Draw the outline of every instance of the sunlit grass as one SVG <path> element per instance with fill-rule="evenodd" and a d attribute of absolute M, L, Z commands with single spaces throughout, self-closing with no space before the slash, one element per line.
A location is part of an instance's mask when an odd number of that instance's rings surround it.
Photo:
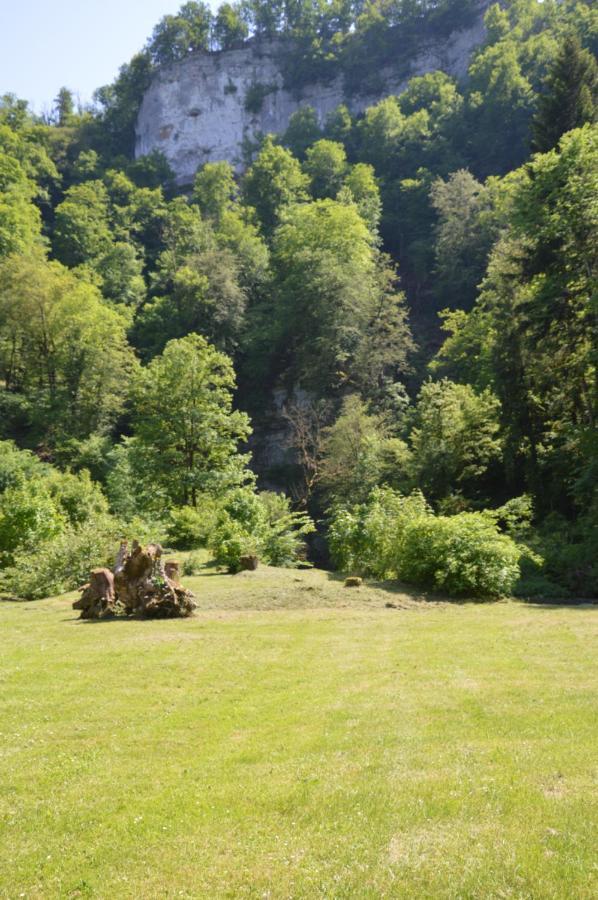
<path fill-rule="evenodd" d="M 597 608 L 542 608 L 513 603 L 481 605 L 420 602 L 382 587 L 351 590 L 322 573 L 267 570 L 231 577 L 208 570 L 189 581 L 200 597 L 201 610 L 192 620 L 157 622 L 121 621 L 92 624 L 77 621 L 66 598 L 27 604 L 0 603 L 0 897 L 75 897 L 342 897 L 591 898 L 598 892 L 596 808 L 597 742 L 596 666 Z"/>

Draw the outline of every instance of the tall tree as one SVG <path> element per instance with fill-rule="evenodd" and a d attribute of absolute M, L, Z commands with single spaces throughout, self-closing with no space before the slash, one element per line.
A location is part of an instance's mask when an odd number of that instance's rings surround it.
<path fill-rule="evenodd" d="M 223 3 L 219 8 L 214 21 L 213 30 L 214 38 L 218 47 L 223 50 L 229 50 L 242 43 L 248 36 L 249 32 L 248 26 L 243 16 L 243 8 L 241 3 Z"/>
<path fill-rule="evenodd" d="M 38 210 L 33 202 L 36 192 L 35 185 L 27 176 L 22 166 L 17 159 L 8 155 L 0 149 L 0 259 L 14 252 L 26 250 L 40 240 L 41 218 Z"/>
<path fill-rule="evenodd" d="M 128 379 L 136 364 L 125 335 L 127 320 L 104 302 L 97 288 L 85 282 L 56 262 L 48 263 L 38 254 L 7 257 L 0 269 L 0 364 L 3 384 L 2 403 L 19 396 L 27 406 L 29 419 L 27 440 L 33 442 L 41 440 L 51 449 L 68 437 L 83 439 L 93 433 L 110 428 L 125 404 Z"/>
<path fill-rule="evenodd" d="M 100 107 L 100 113 L 91 129 L 95 145 L 105 158 L 113 158 L 122 155 L 133 157 L 135 142 L 135 126 L 139 110 L 144 94 L 150 83 L 153 72 L 153 64 L 148 50 L 135 55 L 130 62 L 122 66 L 116 79 L 112 84 L 101 87 L 94 93 L 94 98 Z"/>
<path fill-rule="evenodd" d="M 59 92 L 54 102 L 54 113 L 57 124 L 62 127 L 68 125 L 72 119 L 74 112 L 74 100 L 72 92 L 67 87 L 62 87 Z"/>
<path fill-rule="evenodd" d="M 410 468 L 414 483 L 431 500 L 443 500 L 453 493 L 462 493 L 470 499 L 488 499 L 484 495 L 484 477 L 489 467 L 500 460 L 502 453 L 499 418 L 500 402 L 488 389 L 478 394 L 468 385 L 459 385 L 444 379 L 439 382 L 428 382 L 423 385 L 412 414 L 409 441 L 411 452 Z"/>
<path fill-rule="evenodd" d="M 147 478 L 165 490 L 170 502 L 195 505 L 200 492 L 222 490 L 225 486 L 243 481 L 246 458 L 238 454 L 238 444 L 247 438 L 251 430 L 248 418 L 244 413 L 233 411 L 232 402 L 235 379 L 232 363 L 227 356 L 217 351 L 202 336 L 191 334 L 182 339 L 170 341 L 162 354 L 141 371 L 134 394 L 134 430 L 137 451 Z"/>
<path fill-rule="evenodd" d="M 221 221 L 226 211 L 231 209 L 238 196 L 238 189 L 235 179 L 233 170 L 229 163 L 223 161 L 212 163 L 208 163 L 198 170 L 194 181 L 193 200 L 199 205 L 202 215 L 210 219 L 218 225 Z"/>
<path fill-rule="evenodd" d="M 155 65 L 166 65 L 185 58 L 191 52 L 209 49 L 209 45 L 213 18 L 210 8 L 206 3 L 190 0 L 183 4 L 177 14 L 164 16 L 155 28 L 148 47 L 151 58 Z"/>
<path fill-rule="evenodd" d="M 493 205 L 493 180 L 489 179 L 488 185 L 483 185 L 474 178 L 468 170 L 460 170 L 452 173 L 446 181 L 440 178 L 433 182 L 430 193 L 431 203 L 438 216 L 435 232 L 435 251 L 437 279 L 435 286 L 435 293 L 441 305 L 456 308 L 470 309 L 475 299 L 477 288 L 485 272 L 490 251 L 499 231 L 500 218 Z"/>
<path fill-rule="evenodd" d="M 595 432 L 598 413 L 598 387 L 595 362 L 597 325 L 596 286 L 598 275 L 598 216 L 595 200 L 598 190 L 598 126 L 585 126 L 562 136 L 559 149 L 538 156 L 521 171 L 514 184 L 507 229 L 494 246 L 479 300 L 470 315 L 448 322 L 452 333 L 441 353 L 446 367 L 479 384 L 489 383 L 501 401 L 507 469 L 515 488 L 526 488 L 535 494 L 540 512 L 553 508 L 569 512 L 574 497 L 581 507 L 587 507 L 595 490 L 597 463 Z"/>
<path fill-rule="evenodd" d="M 283 142 L 298 159 L 303 160 L 309 147 L 322 137 L 322 133 L 315 109 L 309 106 L 302 106 L 291 115 L 288 126 L 283 137 Z"/>
<path fill-rule="evenodd" d="M 389 361 L 384 349 L 390 347 L 394 365 L 401 367 L 405 360 L 405 346 L 410 346 L 409 330 L 401 308 L 402 298 L 396 294 L 387 267 L 378 255 L 375 239 L 354 205 L 328 199 L 290 207 L 275 235 L 273 260 L 276 276 L 274 294 L 277 299 L 272 318 L 278 330 L 278 338 L 295 377 L 321 394 L 350 382 L 374 391 L 387 369 Z"/>
<path fill-rule="evenodd" d="M 278 223 L 283 210 L 292 203 L 307 199 L 308 178 L 302 171 L 299 163 L 288 150 L 275 144 L 271 136 L 268 135 L 258 156 L 246 174 L 243 183 L 244 201 L 256 210 L 264 235 L 270 236 Z"/>
<path fill-rule="evenodd" d="M 56 209 L 54 235 L 54 249 L 59 260 L 66 265 L 73 267 L 87 263 L 92 264 L 110 249 L 112 242 L 109 217 L 108 194 L 103 182 L 95 180 L 73 186 L 68 190 L 64 200 Z"/>
<path fill-rule="evenodd" d="M 577 35 L 568 35 L 563 41 L 558 55 L 551 68 L 545 82 L 544 91 L 540 96 L 536 115 L 533 122 L 533 149 L 539 152 L 549 151 L 556 145 L 563 134 L 582 125 L 595 122 L 598 115 L 598 63 L 591 52 L 583 48 Z"/>
<path fill-rule="evenodd" d="M 317 199 L 332 198 L 336 197 L 343 183 L 348 167 L 346 155 L 343 145 L 329 140 L 322 139 L 313 144 L 307 151 L 303 170 L 309 175 L 312 195 Z"/>

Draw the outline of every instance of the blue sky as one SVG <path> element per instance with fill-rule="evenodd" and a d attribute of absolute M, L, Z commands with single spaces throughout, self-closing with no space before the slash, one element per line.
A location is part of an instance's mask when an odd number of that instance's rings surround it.
<path fill-rule="evenodd" d="M 29 101 L 37 112 L 49 109 L 61 86 L 67 86 L 85 102 L 90 100 L 94 89 L 113 80 L 120 66 L 142 47 L 157 21 L 165 14 L 176 12 L 184 0 L 0 0 L 0 95 L 10 92 Z"/>

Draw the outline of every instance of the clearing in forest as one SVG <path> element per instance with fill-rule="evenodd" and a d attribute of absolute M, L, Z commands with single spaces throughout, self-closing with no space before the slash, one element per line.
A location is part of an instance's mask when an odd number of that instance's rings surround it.
<path fill-rule="evenodd" d="M 185 582 L 198 596 L 199 611 L 191 620 L 84 622 L 71 610 L 72 596 L 32 603 L 0 603 L 0 896 L 8 898 L 386 897 L 591 898 L 598 893 L 596 788 L 598 732 L 596 711 L 597 607 L 541 607 L 512 602 L 482 604 L 431 602 L 383 585 L 349 589 L 324 572 L 265 569 L 230 577 L 208 567 Z"/>

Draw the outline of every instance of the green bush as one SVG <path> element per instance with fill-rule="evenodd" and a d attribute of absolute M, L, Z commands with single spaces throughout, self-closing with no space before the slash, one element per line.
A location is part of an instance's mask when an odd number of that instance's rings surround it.
<path fill-rule="evenodd" d="M 549 515 L 531 538 L 532 545 L 544 562 L 541 566 L 534 560 L 527 561 L 522 568 L 521 579 L 516 588 L 516 593 L 524 598 L 565 599 L 575 597 L 598 598 L 598 518 L 592 509 L 588 514 L 573 522 L 558 514 Z"/>
<path fill-rule="evenodd" d="M 256 536 L 243 527 L 242 523 L 238 522 L 225 512 L 221 517 L 218 525 L 211 537 L 209 546 L 213 553 L 216 562 L 220 565 L 226 566 L 231 572 L 238 572 L 240 568 L 240 558 L 245 555 L 258 555 L 258 540 Z"/>
<path fill-rule="evenodd" d="M 93 482 L 88 472 L 84 470 L 78 473 L 62 472 L 50 465 L 39 461 L 31 452 L 18 450 L 13 442 L 0 442 L 0 564 L 10 565 L 17 554 L 35 551 L 39 545 L 55 537 L 70 526 L 75 528 L 92 519 L 107 513 L 108 504 L 99 486 Z"/>
<path fill-rule="evenodd" d="M 16 555 L 21 551 L 28 551 L 60 533 L 64 527 L 66 521 L 43 479 L 35 479 L 7 488 L 3 493 L 0 502 L 0 561 L 4 564 L 11 564 Z"/>
<path fill-rule="evenodd" d="M 305 547 L 304 536 L 315 531 L 315 526 L 307 514 L 291 511 L 289 498 L 283 495 L 272 492 L 261 492 L 258 497 L 263 510 L 264 518 L 264 524 L 261 532 L 259 554 L 273 566 L 282 567 L 293 567 L 305 560 Z"/>
<path fill-rule="evenodd" d="M 206 546 L 210 532 L 214 527 L 217 514 L 216 504 L 209 498 L 201 498 L 198 507 L 187 506 L 171 509 L 169 516 L 169 521 L 167 527 L 167 540 L 172 547 L 182 550 L 190 550 Z"/>
<path fill-rule="evenodd" d="M 87 582 L 91 568 L 102 566 L 113 567 L 122 531 L 122 525 L 109 516 L 101 516 L 76 528 L 69 526 L 59 534 L 39 545 L 34 552 L 23 552 L 16 555 L 12 565 L 1 574 L 0 585 L 3 591 L 27 600 L 34 600 L 63 593 L 74 589 Z"/>
<path fill-rule="evenodd" d="M 420 492 L 405 497 L 387 488 L 373 490 L 368 502 L 350 508 L 338 507 L 333 511 L 329 528 L 329 542 L 333 560 L 340 570 L 380 578 L 397 578 L 429 589 L 440 590 L 455 596 L 497 597 L 511 594 L 520 574 L 519 563 L 524 555 L 531 555 L 529 550 L 501 532 L 490 514 L 464 512 L 454 516 L 434 516 Z"/>
<path fill-rule="evenodd" d="M 101 514 L 77 526 L 66 525 L 57 533 L 32 547 L 15 553 L 9 565 L 0 574 L 0 591 L 29 600 L 40 599 L 73 590 L 87 582 L 92 568 L 105 566 L 113 567 L 120 542 L 123 538 L 136 539 L 142 544 L 162 541 L 164 526 L 159 521 L 134 519 L 127 523 L 106 514 Z"/>
<path fill-rule="evenodd" d="M 431 516 L 408 522 L 404 533 L 398 567 L 398 575 L 407 582 L 442 591 L 454 596 L 498 597 L 511 595 L 520 573 L 519 564 L 525 550 L 505 534 L 501 534 L 494 523 L 482 513 L 464 513 L 451 517 Z"/>
<path fill-rule="evenodd" d="M 216 562 L 234 572 L 239 570 L 241 556 L 258 553 L 259 536 L 261 523 L 261 510 L 258 496 L 254 491 L 248 488 L 238 488 L 228 493 L 221 503 L 208 539 L 208 547 L 212 552 Z"/>
<path fill-rule="evenodd" d="M 341 505 L 334 508 L 329 523 L 328 536 L 331 555 L 336 568 L 344 572 L 355 573 L 381 579 L 396 577 L 396 563 L 404 530 L 410 520 L 430 515 L 430 510 L 421 492 L 417 491 L 408 496 L 404 496 L 388 488 L 374 488 L 367 502 L 349 507 Z"/>
<path fill-rule="evenodd" d="M 88 472 L 84 470 L 76 474 L 68 472 L 64 473 L 57 470 L 51 470 L 51 474 L 46 477 L 45 483 L 60 511 L 71 525 L 76 526 L 108 512 L 108 503 L 99 486 L 93 482 Z"/>
<path fill-rule="evenodd" d="M 182 561 L 181 572 L 185 576 L 193 576 L 198 574 L 201 570 L 203 568 L 204 562 L 200 554 L 192 553 Z"/>
<path fill-rule="evenodd" d="M 0 441 L 0 495 L 9 488 L 14 487 L 28 479 L 43 477 L 50 467 L 39 460 L 32 452 L 25 450 L 19 450 L 13 441 Z"/>
<path fill-rule="evenodd" d="M 248 88 L 245 96 L 244 105 L 247 112 L 257 114 L 261 111 L 265 98 L 270 94 L 275 92 L 279 89 L 276 84 L 254 82 Z"/>
<path fill-rule="evenodd" d="M 207 541 L 217 562 L 233 571 L 239 571 L 241 556 L 255 554 L 266 564 L 284 567 L 295 567 L 305 556 L 304 536 L 314 530 L 313 522 L 306 514 L 291 511 L 289 499 L 282 495 L 266 492 L 257 495 L 247 488 L 240 488 L 231 493 L 218 516 L 214 530 Z"/>

